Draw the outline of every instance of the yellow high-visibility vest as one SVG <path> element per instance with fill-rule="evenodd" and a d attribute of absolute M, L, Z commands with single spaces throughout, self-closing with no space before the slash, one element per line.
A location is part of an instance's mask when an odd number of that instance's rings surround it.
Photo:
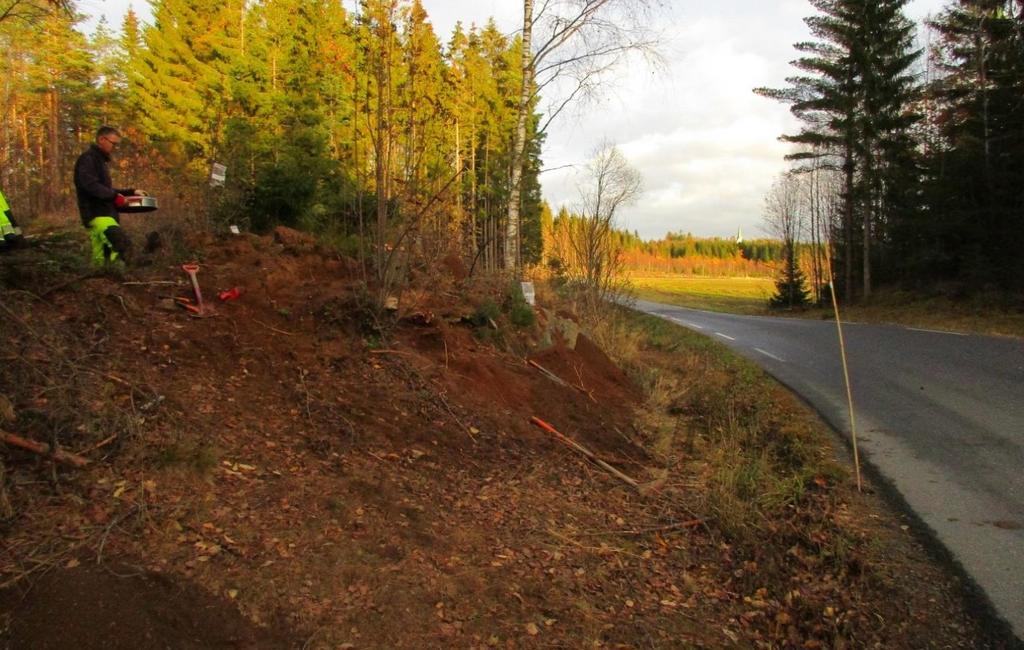
<path fill-rule="evenodd" d="M 8 217 L 7 214 L 10 208 L 5 197 L 0 190 L 0 239 L 8 235 L 21 235 L 21 230 L 12 223 Z"/>

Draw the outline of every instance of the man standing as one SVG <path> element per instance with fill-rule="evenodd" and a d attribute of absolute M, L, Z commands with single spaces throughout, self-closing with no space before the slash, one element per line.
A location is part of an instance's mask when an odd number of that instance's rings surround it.
<path fill-rule="evenodd" d="M 14 221 L 11 209 L 1 189 L 0 192 L 0 242 L 4 243 L 0 250 L 6 250 L 19 246 L 23 241 L 21 230 Z"/>
<path fill-rule="evenodd" d="M 92 261 L 97 267 L 112 262 L 126 262 L 131 253 L 131 243 L 125 231 L 120 227 L 118 209 L 125 204 L 125 196 L 138 193 L 135 189 L 113 189 L 109 168 L 112 152 L 120 145 L 121 135 L 115 127 L 101 126 L 96 133 L 96 141 L 75 161 L 74 180 L 80 215 L 84 226 L 89 230 L 92 247 Z"/>

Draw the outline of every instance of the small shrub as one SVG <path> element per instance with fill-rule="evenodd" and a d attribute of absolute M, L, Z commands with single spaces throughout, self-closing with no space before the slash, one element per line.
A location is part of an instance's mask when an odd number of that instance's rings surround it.
<path fill-rule="evenodd" d="M 536 321 L 536 317 L 533 308 L 524 301 L 520 303 L 513 303 L 510 312 L 510 320 L 514 326 L 521 328 L 528 328 L 533 326 Z"/>
<path fill-rule="evenodd" d="M 482 327 L 488 325 L 492 322 L 496 323 L 501 314 L 500 308 L 493 300 L 487 299 L 476 310 L 471 318 L 472 323 L 478 327 Z"/>
<path fill-rule="evenodd" d="M 197 473 L 204 476 L 210 473 L 219 463 L 219 451 L 212 446 L 201 443 L 194 443 L 178 442 L 160 450 L 155 459 L 156 463 L 159 467 L 168 468 L 177 466 L 188 468 Z"/>

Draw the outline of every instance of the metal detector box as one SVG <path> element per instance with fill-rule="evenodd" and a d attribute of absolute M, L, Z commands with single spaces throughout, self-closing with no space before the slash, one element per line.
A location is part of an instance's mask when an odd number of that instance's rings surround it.
<path fill-rule="evenodd" d="M 118 208 L 118 212 L 123 213 L 142 213 L 155 211 L 159 208 L 157 198 L 150 196 L 126 196 L 124 205 Z"/>

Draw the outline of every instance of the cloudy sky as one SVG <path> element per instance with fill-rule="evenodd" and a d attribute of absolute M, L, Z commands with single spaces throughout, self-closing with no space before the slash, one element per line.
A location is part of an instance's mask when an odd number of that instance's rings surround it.
<path fill-rule="evenodd" d="M 562 116 L 551 126 L 543 157 L 547 172 L 542 176 L 545 196 L 554 207 L 576 201 L 579 169 L 602 139 L 616 144 L 643 176 L 645 192 L 639 203 L 624 210 L 621 224 L 647 238 L 657 238 L 669 231 L 688 231 L 701 236 L 732 236 L 741 227 L 745 235 L 760 235 L 762 196 L 783 169 L 787 145 L 777 142 L 778 135 L 795 129 L 786 107 L 752 94 L 752 87 L 781 85 L 791 69 L 787 63 L 795 57 L 792 44 L 808 37 L 802 18 L 813 12 L 807 0 L 728 0 L 712 3 L 701 0 L 668 0 L 654 27 L 663 35 L 664 70 L 654 71 L 637 61 L 624 68 L 599 100 Z M 492 15 L 501 29 L 512 34 L 522 22 L 522 4 L 517 0 L 421 0 L 442 42 L 446 42 L 456 22 L 483 24 Z M 104 14 L 112 25 L 118 25 L 129 3 L 145 21 L 149 18 L 149 3 L 138 0 L 80 0 L 79 9 L 91 17 L 90 24 Z M 907 12 L 915 21 L 942 8 L 946 0 L 911 0 Z"/>

